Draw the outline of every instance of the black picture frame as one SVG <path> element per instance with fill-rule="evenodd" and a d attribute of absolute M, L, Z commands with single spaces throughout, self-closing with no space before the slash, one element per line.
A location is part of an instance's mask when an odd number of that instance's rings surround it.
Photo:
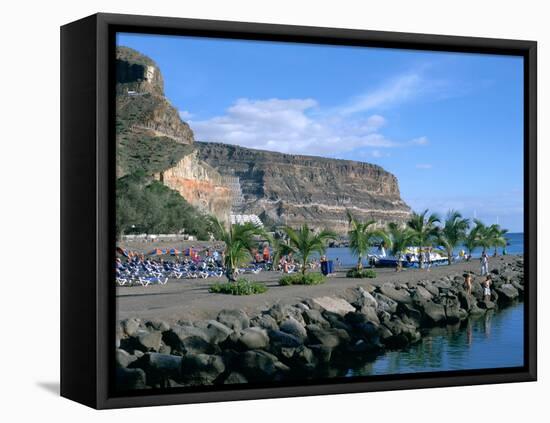
<path fill-rule="evenodd" d="M 537 44 L 533 41 L 526 41 L 282 25 L 111 14 L 99 13 L 61 27 L 61 395 L 97 409 L 330 394 L 532 381 L 537 379 L 537 323 L 536 318 L 537 276 Z M 520 368 L 466 371 L 372 377 L 367 380 L 327 381 L 303 384 L 299 386 L 285 385 L 234 387 L 221 390 L 204 389 L 143 392 L 125 396 L 115 395 L 110 383 L 114 366 L 114 291 L 112 263 L 114 247 L 114 91 L 114 37 L 117 32 L 134 32 L 156 34 L 205 36 L 223 38 L 363 46 L 439 51 L 485 53 L 520 56 L 524 58 L 524 120 L 525 288 L 525 365 Z"/>

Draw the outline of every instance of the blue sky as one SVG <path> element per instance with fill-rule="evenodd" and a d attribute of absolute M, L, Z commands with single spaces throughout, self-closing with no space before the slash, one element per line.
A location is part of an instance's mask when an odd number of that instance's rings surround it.
<path fill-rule="evenodd" d="M 459 210 L 467 217 L 477 217 L 489 223 L 499 223 L 513 232 L 523 231 L 523 63 L 520 57 L 300 44 L 129 34 L 119 34 L 117 44 L 131 47 L 150 57 L 158 64 L 164 77 L 166 95 L 194 131 L 196 140 L 225 142 L 252 148 L 363 161 L 378 164 L 398 177 L 403 199 L 415 210 L 429 209 L 444 214 L 450 207 Z"/>

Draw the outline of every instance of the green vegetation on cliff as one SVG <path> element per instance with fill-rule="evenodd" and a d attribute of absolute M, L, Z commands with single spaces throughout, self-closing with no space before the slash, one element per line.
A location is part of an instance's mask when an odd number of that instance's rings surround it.
<path fill-rule="evenodd" d="M 163 171 L 174 166 L 184 157 L 192 152 L 193 148 L 191 145 L 179 143 L 167 137 L 159 137 L 151 136 L 145 133 L 139 134 L 132 132 L 126 132 L 117 136 L 117 172 L 119 176 L 141 172 L 144 174 L 149 175 Z"/>
<path fill-rule="evenodd" d="M 186 233 L 191 234 L 202 240 L 208 239 L 211 229 L 210 219 L 206 216 L 199 212 L 175 191 L 165 186 L 161 182 L 148 179 L 142 172 L 118 178 L 116 189 L 116 221 L 117 235 L 137 233 L 177 233 L 183 229 Z"/>

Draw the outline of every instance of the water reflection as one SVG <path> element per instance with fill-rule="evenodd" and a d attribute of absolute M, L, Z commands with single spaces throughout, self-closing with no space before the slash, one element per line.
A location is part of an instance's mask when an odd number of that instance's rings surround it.
<path fill-rule="evenodd" d="M 495 313 L 491 311 L 477 318 L 472 318 L 458 325 L 432 329 L 424 333 L 423 340 L 406 350 L 387 352 L 383 355 L 363 362 L 344 372 L 347 376 L 360 375 L 387 374 L 451 370 L 458 370 L 523 366 L 523 318 L 524 308 L 522 303 Z"/>

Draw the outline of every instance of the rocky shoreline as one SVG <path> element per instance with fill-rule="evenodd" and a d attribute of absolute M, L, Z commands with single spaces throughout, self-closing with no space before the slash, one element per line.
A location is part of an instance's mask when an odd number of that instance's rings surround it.
<path fill-rule="evenodd" d="M 116 385 L 119 390 L 158 388 L 296 380 L 318 377 L 335 363 L 379 355 L 388 350 L 405 348 L 421 339 L 423 329 L 435 326 L 458 325 L 471 316 L 480 315 L 490 310 L 505 307 L 523 298 L 524 286 L 523 258 L 519 256 L 513 260 L 500 263 L 492 272 L 493 280 L 491 300 L 485 302 L 479 277 L 473 282 L 472 296 L 465 292 L 463 275 L 457 272 L 432 280 L 429 273 L 424 274 L 426 279 L 404 283 L 387 282 L 379 286 L 368 285 L 349 289 L 340 296 L 311 297 L 293 305 L 275 304 L 260 313 L 251 316 L 239 309 L 222 310 L 214 320 L 168 322 L 162 321 L 147 321 L 134 318 L 121 321 L 117 324 Z"/>

